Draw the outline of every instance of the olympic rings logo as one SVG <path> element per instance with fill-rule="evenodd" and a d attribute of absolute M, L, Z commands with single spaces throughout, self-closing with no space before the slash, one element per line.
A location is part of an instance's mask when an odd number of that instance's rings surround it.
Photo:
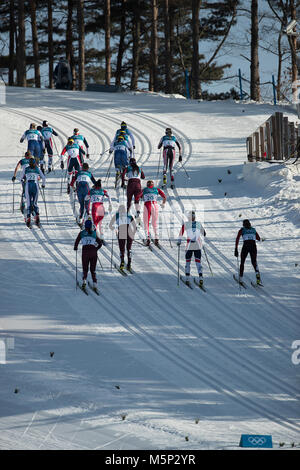
<path fill-rule="evenodd" d="M 250 436 L 249 438 L 248 436 L 248 441 L 253 445 L 261 446 L 265 444 L 266 443 L 266 439 L 264 437 L 256 436 Z"/>

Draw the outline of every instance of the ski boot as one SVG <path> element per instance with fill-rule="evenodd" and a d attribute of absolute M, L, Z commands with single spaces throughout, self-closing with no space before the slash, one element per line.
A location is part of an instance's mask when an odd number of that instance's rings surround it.
<path fill-rule="evenodd" d="M 167 183 L 167 176 L 165 173 L 163 176 L 163 185 L 166 185 Z"/>
<path fill-rule="evenodd" d="M 125 266 L 125 264 L 123 260 L 122 260 L 120 264 L 120 270 L 123 271 Z"/>
<path fill-rule="evenodd" d="M 190 274 L 187 274 L 186 272 L 186 285 L 190 286 Z"/>
<path fill-rule="evenodd" d="M 202 274 L 199 274 L 199 286 L 202 287 L 203 287 L 203 278 Z"/>
<path fill-rule="evenodd" d="M 29 227 L 30 229 L 31 225 L 31 218 L 29 215 L 26 219 L 26 223 L 27 227 Z"/>
<path fill-rule="evenodd" d="M 67 194 L 70 194 L 70 185 L 68 182 L 67 189 Z"/>
<path fill-rule="evenodd" d="M 35 223 L 39 228 L 40 226 L 40 218 L 38 214 L 37 214 L 35 218 Z"/>
<path fill-rule="evenodd" d="M 76 218 L 76 222 L 81 229 L 82 227 L 82 219 L 79 214 Z"/>
<path fill-rule="evenodd" d="M 120 171 L 118 171 L 116 172 L 115 181 L 115 187 L 116 189 L 120 178 Z"/>
<path fill-rule="evenodd" d="M 260 285 L 261 283 L 260 273 L 257 272 L 256 275 L 256 281 L 257 285 Z"/>
<path fill-rule="evenodd" d="M 126 267 L 127 271 L 132 272 L 131 264 L 131 260 L 128 260 L 127 266 Z"/>
<path fill-rule="evenodd" d="M 155 239 L 154 242 L 155 246 L 159 246 L 159 239 Z"/>
<path fill-rule="evenodd" d="M 145 242 L 146 247 L 147 246 L 150 246 L 150 238 L 148 237 Z"/>

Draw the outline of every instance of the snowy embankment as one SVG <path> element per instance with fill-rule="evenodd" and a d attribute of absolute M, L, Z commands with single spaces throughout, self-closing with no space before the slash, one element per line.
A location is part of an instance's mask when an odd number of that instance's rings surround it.
<path fill-rule="evenodd" d="M 0 338 L 5 347 L 5 359 L 2 352 L 0 399 L 0 449 L 237 449 L 241 433 L 272 434 L 274 447 L 300 442 L 299 366 L 292 362 L 292 343 L 300 338 L 299 301 L 299 179 L 296 166 L 289 170 L 278 164 L 246 163 L 245 138 L 278 107 L 228 102 L 196 103 L 181 99 L 135 94 L 76 93 L 63 91 L 7 88 L 7 105 L 0 107 L 2 149 L 0 160 L 1 191 L 0 196 L 1 307 Z M 100 178 L 112 197 L 114 212 L 125 199 L 123 192 L 114 189 L 114 171 L 109 172 L 111 158 L 106 151 L 122 119 L 126 121 L 136 138 L 136 157 L 147 177 L 161 185 L 162 163 L 157 143 L 169 125 L 182 144 L 185 171 L 177 162 L 175 168 L 176 189 L 166 189 L 168 201 L 160 216 L 160 232 L 163 249 L 151 252 L 140 244 L 144 232 L 137 234 L 133 252 L 134 275 L 125 278 L 111 267 L 111 261 L 119 262 L 117 244 L 108 228 L 109 216 L 105 217 L 105 235 L 108 245 L 100 250 L 97 272 L 101 293 L 97 298 L 91 291 L 88 297 L 75 288 L 76 258 L 72 247 L 78 231 L 74 216 L 79 204 L 67 195 L 57 157 L 74 127 L 78 127 L 90 145 L 90 164 L 95 177 Z M 39 123 L 45 119 L 57 130 L 55 169 L 47 178 L 45 193 L 46 207 L 41 197 L 39 201 L 42 229 L 28 229 L 19 210 L 20 187 L 10 181 L 16 163 L 26 149 L 18 140 L 32 121 Z M 207 231 L 206 254 L 202 260 L 207 293 L 177 283 L 177 239 L 182 219 L 190 208 L 195 208 Z M 255 274 L 248 259 L 245 272 L 248 289 L 242 292 L 231 276 L 238 269 L 233 255 L 235 237 L 243 219 L 248 217 L 266 242 L 258 244 L 258 261 L 265 287 L 259 291 L 249 285 Z M 182 245 L 180 254 L 180 273 L 184 273 L 184 249 Z M 294 112 L 287 108 L 286 113 L 295 120 Z M 78 256 L 78 277 L 81 272 Z"/>

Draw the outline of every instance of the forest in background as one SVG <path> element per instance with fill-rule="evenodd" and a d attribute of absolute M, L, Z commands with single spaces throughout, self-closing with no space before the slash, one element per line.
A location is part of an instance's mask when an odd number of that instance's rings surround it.
<path fill-rule="evenodd" d="M 259 102 L 263 84 L 260 77 L 259 51 L 263 49 L 273 55 L 276 61 L 276 91 L 278 100 L 285 98 L 292 83 L 297 80 L 297 36 L 285 34 L 287 25 L 297 17 L 298 0 L 233 0 L 215 1 L 193 0 L 56 0 L 2 0 L 0 7 L 0 67 L 2 77 L 7 84 L 17 86 L 54 87 L 53 71 L 56 63 L 63 56 L 71 66 L 73 80 L 72 90 L 85 90 L 87 83 L 102 83 L 106 85 L 116 85 L 126 90 L 142 90 L 186 95 L 188 88 L 191 99 L 239 98 L 239 89 L 232 88 L 222 96 L 211 95 L 205 88 L 211 83 L 226 80 L 237 72 L 231 69 L 230 52 L 239 48 L 249 62 L 248 97 Z M 202 44 L 210 42 L 210 54 L 204 54 Z M 225 62 L 219 64 L 218 59 L 221 53 L 227 58 Z M 243 27 L 238 28 L 242 18 Z M 248 27 L 244 28 L 246 18 Z"/>

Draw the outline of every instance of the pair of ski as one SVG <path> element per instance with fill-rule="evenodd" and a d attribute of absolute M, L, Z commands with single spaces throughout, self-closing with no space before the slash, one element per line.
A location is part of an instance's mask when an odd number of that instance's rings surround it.
<path fill-rule="evenodd" d="M 33 225 L 30 221 L 29 225 L 27 222 L 25 222 L 27 227 L 30 229 L 34 228 L 33 227 Z M 36 223 L 36 221 L 34 225 L 38 227 L 39 228 L 41 228 L 41 226 L 40 222 Z"/>
<path fill-rule="evenodd" d="M 180 274 L 180 278 L 182 282 L 192 290 L 193 290 L 193 287 L 190 281 L 187 281 L 185 277 L 181 275 Z M 206 292 L 206 288 L 202 285 L 204 284 L 200 284 L 199 280 L 195 278 L 193 278 L 194 280 L 194 284 L 196 284 L 202 291 Z"/>
<path fill-rule="evenodd" d="M 247 286 L 244 281 L 240 281 L 234 273 L 233 276 L 233 277 L 236 282 L 245 289 L 247 289 Z M 251 285 L 256 288 L 263 287 L 264 287 L 262 283 L 256 283 L 252 281 L 251 280 Z"/>
<path fill-rule="evenodd" d="M 128 273 L 130 274 L 134 274 L 134 272 L 131 267 L 130 269 L 129 267 L 129 270 L 127 267 L 122 269 L 122 268 L 115 263 L 114 262 L 114 266 L 124 277 L 128 275 Z"/>
<path fill-rule="evenodd" d="M 156 244 L 153 239 L 151 239 L 152 244 L 147 244 L 145 239 L 144 241 L 143 239 L 143 242 L 144 246 L 145 246 L 151 250 L 149 251 L 153 251 L 153 245 L 159 249 L 161 250 L 162 248 L 160 244 L 158 244 L 160 243 Z"/>
<path fill-rule="evenodd" d="M 81 290 L 87 295 L 89 295 L 88 291 L 86 286 L 84 286 L 77 281 L 77 285 L 80 289 Z M 93 287 L 91 283 L 88 280 L 88 285 L 91 290 L 96 294 L 99 296 L 100 295 L 99 290 L 95 287 Z"/>

